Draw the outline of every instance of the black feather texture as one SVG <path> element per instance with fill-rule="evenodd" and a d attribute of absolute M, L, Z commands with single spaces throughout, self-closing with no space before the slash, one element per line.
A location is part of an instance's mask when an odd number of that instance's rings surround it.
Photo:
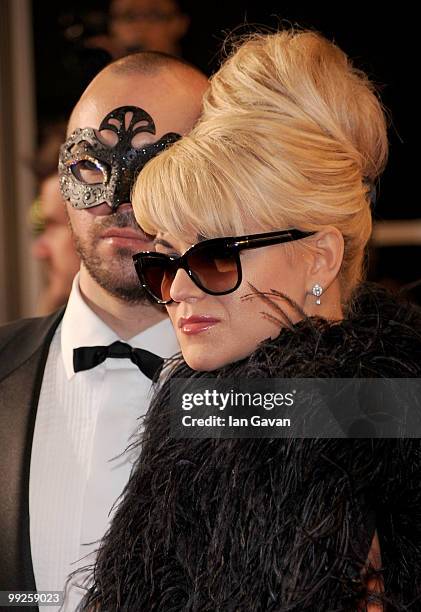
<path fill-rule="evenodd" d="M 358 610 L 370 595 L 365 587 L 368 577 L 377 573 L 369 568 L 363 571 L 375 528 L 381 545 L 384 611 L 421 611 L 421 445 L 418 439 L 228 439 L 172 439 L 169 435 L 168 378 L 153 400 L 145 421 L 145 432 L 139 439 L 139 458 L 119 504 L 110 529 L 101 544 L 91 586 L 81 608 L 85 610 L 149 612 L 329 612 Z M 308 318 L 289 328 L 284 328 L 275 340 L 266 341 L 248 358 L 212 373 L 216 377 L 289 377 L 421 377 L 421 313 L 414 307 L 399 303 L 386 292 L 369 284 L 359 288 L 344 320 L 334 324 L 318 318 Z M 190 370 L 183 361 L 175 366 L 170 376 L 210 376 Z"/>

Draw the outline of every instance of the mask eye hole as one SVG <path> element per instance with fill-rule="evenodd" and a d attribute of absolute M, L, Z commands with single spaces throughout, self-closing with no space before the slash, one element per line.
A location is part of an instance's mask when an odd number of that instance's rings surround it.
<path fill-rule="evenodd" d="M 69 166 L 72 173 L 77 180 L 85 184 L 91 185 L 104 183 L 108 181 L 109 175 L 107 166 L 94 158 L 89 157 L 85 158 L 79 159 L 69 161 L 67 165 Z"/>

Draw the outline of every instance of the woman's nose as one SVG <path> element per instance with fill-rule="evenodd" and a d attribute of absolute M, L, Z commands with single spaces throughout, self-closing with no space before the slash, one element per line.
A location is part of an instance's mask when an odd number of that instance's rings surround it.
<path fill-rule="evenodd" d="M 179 268 L 171 285 L 170 292 L 170 296 L 174 302 L 181 302 L 185 301 L 190 302 L 203 298 L 206 294 L 194 283 L 185 270 Z"/>

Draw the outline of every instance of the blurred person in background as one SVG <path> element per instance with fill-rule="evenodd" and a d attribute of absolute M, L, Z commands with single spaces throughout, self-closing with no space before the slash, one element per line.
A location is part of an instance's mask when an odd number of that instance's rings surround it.
<path fill-rule="evenodd" d="M 111 0 L 109 10 L 107 28 L 109 33 L 99 33 L 86 38 L 85 43 L 86 47 L 96 47 L 104 49 L 116 59 L 130 53 L 148 50 L 163 52 L 176 56 L 182 56 L 180 42 L 188 30 L 190 23 L 190 17 L 184 13 L 177 0 Z"/>
<path fill-rule="evenodd" d="M 58 160 L 60 147 L 65 138 L 67 124 L 63 121 L 59 121 L 46 127 L 45 135 L 32 166 L 38 180 L 38 195 L 31 209 L 31 219 L 35 236 L 32 248 L 33 256 L 43 263 L 43 285 L 37 308 L 37 314 L 41 316 L 51 313 L 66 303 L 70 293 L 73 280 L 80 266 L 80 260 L 75 248 L 65 209 L 64 201 L 60 192 L 58 170 Z"/>
<path fill-rule="evenodd" d="M 111 37 L 126 52 L 145 50 L 161 51 L 173 55 L 181 55 L 180 41 L 187 31 L 190 21 L 188 15 L 184 14 L 176 0 L 111 0 L 110 9 L 109 29 Z"/>

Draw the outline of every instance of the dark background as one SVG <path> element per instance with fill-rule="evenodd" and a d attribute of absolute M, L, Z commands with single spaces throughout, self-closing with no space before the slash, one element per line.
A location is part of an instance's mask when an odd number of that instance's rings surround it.
<path fill-rule="evenodd" d="M 317 3 L 307 6 L 303 2 L 249 1 L 231 1 L 226 6 L 222 3 L 185 0 L 180 3 L 182 8 L 191 18 L 190 30 L 182 42 L 183 56 L 209 75 L 219 67 L 223 41 L 231 31 L 245 32 L 257 25 L 266 28 L 275 28 L 285 23 L 318 30 L 341 47 L 359 68 L 363 69 L 378 86 L 390 119 L 389 137 L 390 145 L 389 164 L 381 180 L 377 203 L 374 211 L 375 219 L 421 218 L 417 194 L 417 166 L 411 167 L 415 149 L 414 144 L 417 116 L 412 111 L 412 100 L 417 100 L 413 90 L 418 88 L 415 57 L 418 53 L 416 47 L 419 35 L 415 30 L 417 19 L 407 6 L 379 4 L 374 7 L 367 2 L 337 3 Z M 107 0 L 73 0 L 71 4 L 58 3 L 53 5 L 38 1 L 33 2 L 33 13 L 38 117 L 40 125 L 57 115 L 68 114 L 84 88 L 105 61 L 99 52 L 83 49 L 83 41 L 91 35 L 106 31 Z M 420 277 L 419 266 L 421 247 L 382 248 L 371 256 L 372 277 L 397 276 L 405 283 Z"/>

